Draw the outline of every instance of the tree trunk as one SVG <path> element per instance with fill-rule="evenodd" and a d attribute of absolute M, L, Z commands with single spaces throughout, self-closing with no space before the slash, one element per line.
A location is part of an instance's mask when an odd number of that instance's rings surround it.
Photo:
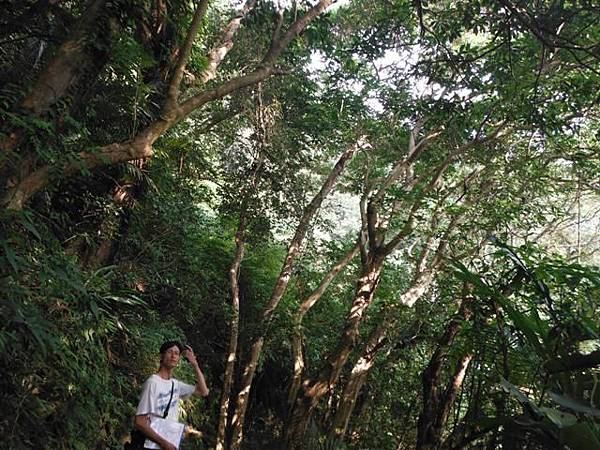
<path fill-rule="evenodd" d="M 209 51 L 207 66 L 200 75 L 200 81 L 204 84 L 215 78 L 218 67 L 222 62 L 233 46 L 234 42 L 234 37 L 241 25 L 241 23 L 245 16 L 255 7 L 257 0 L 247 0 L 245 4 L 231 20 L 223 30 L 219 42 Z"/>
<path fill-rule="evenodd" d="M 305 365 L 302 350 L 303 345 L 302 340 L 302 332 L 301 328 L 303 318 L 321 297 L 329 285 L 341 270 L 343 270 L 359 251 L 359 247 L 357 244 L 353 249 L 346 253 L 326 275 L 317 289 L 306 298 L 301 305 L 293 320 L 294 328 L 292 336 L 292 346 L 294 367 L 294 371 L 288 395 L 288 403 L 291 409 L 297 396 L 298 391 L 300 387 Z"/>
<path fill-rule="evenodd" d="M 343 391 L 333 423 L 329 432 L 330 436 L 337 439 L 343 439 L 347 429 L 348 423 L 360 391 L 374 365 L 377 354 L 381 349 L 388 332 L 394 323 L 392 317 L 386 314 L 371 334 L 361 356 L 353 368 Z M 410 287 L 400 296 L 399 302 L 411 307 L 418 299 L 422 297 L 431 285 L 436 268 L 439 264 L 434 260 L 435 267 L 428 268 L 418 267 Z"/>
<path fill-rule="evenodd" d="M 498 422 L 482 428 L 473 426 L 470 419 L 480 417 L 480 408 L 481 384 L 483 380 L 480 376 L 477 387 L 473 386 L 474 392 L 470 401 L 468 410 L 461 422 L 452 432 L 440 447 L 451 449 L 457 449 L 466 448 L 474 440 L 489 432 L 497 429 L 502 424 Z M 496 316 L 496 321 L 500 338 L 500 349 L 502 353 L 502 374 L 505 379 L 510 379 L 510 369 L 508 357 L 508 341 L 504 333 L 505 324 L 503 314 L 499 304 L 492 298 L 491 303 Z M 497 443 L 499 436 L 502 441 L 502 448 L 514 447 L 513 431 L 509 430 L 510 425 L 502 426 L 501 437 L 496 432 L 488 442 L 486 448 L 493 449 L 497 448 Z M 526 276 L 524 271 L 518 270 L 512 279 L 498 289 L 503 295 L 508 297 L 521 286 Z M 496 417 L 506 417 L 506 406 L 509 399 L 508 393 L 502 392 L 493 401 L 496 408 Z"/>
<path fill-rule="evenodd" d="M 354 409 L 358 395 L 368 376 L 375 363 L 375 359 L 379 351 L 383 347 L 391 320 L 388 319 L 389 315 L 386 316 L 371 334 L 361 356 L 353 368 L 346 384 L 344 387 L 332 425 L 329 433 L 330 437 L 337 439 L 342 439 L 346 432 L 349 420 Z"/>
<path fill-rule="evenodd" d="M 237 350 L 239 327 L 239 286 L 238 279 L 240 266 L 244 256 L 245 249 L 243 236 L 246 224 L 246 220 L 245 211 L 241 211 L 238 229 L 235 236 L 236 248 L 235 256 L 229 272 L 232 300 L 232 308 L 230 326 L 230 335 L 224 377 L 219 413 L 216 444 L 216 450 L 223 450 L 225 447 L 226 433 L 226 429 L 230 400 L 230 394 L 233 383 L 235 362 Z"/>
<path fill-rule="evenodd" d="M 282 268 L 274 287 L 273 292 L 262 313 L 261 323 L 258 329 L 263 330 L 267 329 L 274 312 L 285 292 L 289 283 L 293 266 L 307 231 L 310 222 L 316 214 L 326 196 L 330 193 L 344 169 L 358 149 L 358 144 L 353 144 L 343 153 L 319 191 L 307 206 L 304 211 L 291 242 Z M 250 390 L 255 372 L 265 339 L 264 331 L 261 331 L 259 335 L 255 338 L 251 346 L 250 356 L 243 373 L 242 383 L 237 398 L 235 411 L 232 420 L 232 435 L 231 450 L 236 450 L 240 447 L 243 436 L 243 426 Z"/>
<path fill-rule="evenodd" d="M 469 319 L 471 315 L 470 306 L 471 298 L 463 298 L 458 312 L 450 322 L 445 332 L 438 342 L 438 346 L 431 358 L 427 368 L 422 372 L 423 394 L 423 407 L 418 421 L 417 438 L 417 450 L 428 450 L 437 448 L 441 442 L 442 432 L 448 418 L 448 414 L 463 380 L 467 368 L 473 355 L 465 355 L 461 360 L 445 392 L 440 392 L 442 380 L 442 367 L 446 360 L 449 349 L 454 339 L 461 329 L 465 320 Z"/>
<path fill-rule="evenodd" d="M 230 325 L 230 336 L 224 376 L 224 381 L 221 399 L 216 444 L 216 450 L 223 450 L 226 445 L 227 436 L 226 435 L 231 393 L 233 384 L 235 363 L 237 351 L 239 332 L 240 293 L 239 286 L 239 272 L 245 251 L 245 232 L 248 220 L 248 206 L 257 187 L 258 175 L 264 160 L 263 154 L 261 152 L 258 158 L 254 163 L 250 177 L 249 188 L 243 196 L 240 211 L 238 227 L 235 237 L 236 250 L 233 262 L 229 274 L 232 296 L 232 315 Z M 260 150 L 264 150 L 266 143 L 263 139 L 259 139 Z M 263 101 L 259 100 L 257 115 L 262 114 L 261 107 Z"/>
<path fill-rule="evenodd" d="M 104 165 L 152 156 L 152 144 L 165 132 L 195 111 L 210 102 L 224 97 L 242 88 L 253 85 L 268 78 L 275 73 L 275 62 L 295 37 L 313 20 L 336 0 L 319 0 L 306 14 L 295 21 L 281 38 L 273 42 L 261 65 L 253 71 L 224 82 L 214 88 L 206 90 L 178 104 L 179 84 L 190 52 L 185 49 L 190 49 L 197 30 L 192 26 L 184 44 L 167 93 L 167 98 L 160 118 L 139 133 L 131 140 L 105 145 L 94 151 L 81 151 L 77 161 L 64 163 L 61 176 L 70 176 L 84 169 L 90 169 Z M 50 183 L 51 166 L 43 166 L 32 171 L 6 192 L 0 203 L 4 208 L 20 210 L 31 197 Z M 196 19 L 206 2 L 202 0 L 197 9 L 193 23 Z"/>
<path fill-rule="evenodd" d="M 70 176 L 78 172 L 83 168 L 91 169 L 97 167 L 131 160 L 148 158 L 153 154 L 152 145 L 172 124 L 161 120 L 151 125 L 137 135 L 134 140 L 111 144 L 100 148 L 94 152 L 80 152 L 78 161 L 65 164 L 62 172 L 62 176 Z M 47 186 L 51 180 L 51 166 L 42 166 L 20 181 L 18 185 L 8 191 L 2 200 L 2 204 L 8 209 L 21 210 L 29 199 L 36 193 Z"/>
<path fill-rule="evenodd" d="M 108 60 L 110 45 L 118 29 L 118 22 L 116 18 L 107 16 L 106 0 L 91 0 L 66 40 L 58 48 L 56 53 L 40 74 L 19 105 L 19 109 L 34 117 L 41 117 L 59 100 L 72 91 L 73 86 L 86 84 L 85 81 L 97 75 Z M 37 158 L 34 154 L 18 151 L 25 141 L 25 133 L 23 129 L 9 126 L 4 132 L 5 137 L 0 138 L 0 151 L 5 154 L 0 160 L 0 173 L 7 181 L 2 188 L 13 185 L 29 174 L 35 165 Z M 89 43 L 103 41 L 102 45 L 94 46 Z"/>
<path fill-rule="evenodd" d="M 230 446 L 230 450 L 236 450 L 240 448 L 243 438 L 243 428 L 249 395 L 252 383 L 264 343 L 264 337 L 262 335 L 252 344 L 249 359 L 244 368 L 240 390 L 237 397 L 235 410 L 231 419 L 232 435 Z"/>
<path fill-rule="evenodd" d="M 419 422 L 417 446 L 417 450 L 430 450 L 438 448 L 442 441 L 443 432 L 447 422 L 449 414 L 458 392 L 462 385 L 468 367 L 473 358 L 473 354 L 467 354 L 462 357 L 444 393 L 435 404 L 435 408 L 428 408 L 429 415 L 420 417 Z"/>
<path fill-rule="evenodd" d="M 286 429 L 285 442 L 286 448 L 293 449 L 299 445 L 306 430 L 312 414 L 319 401 L 337 381 L 346 362 L 359 336 L 360 326 L 365 312 L 372 302 L 380 280 L 380 276 L 384 261 L 384 256 L 377 256 L 368 263 L 357 283 L 356 294 L 346 321 L 346 326 L 336 349 L 327 359 L 316 378 L 306 380 L 303 384 L 289 419 Z"/>
<path fill-rule="evenodd" d="M 88 66 L 94 63 L 94 57 L 90 54 L 88 45 L 95 37 L 95 31 L 102 22 L 100 18 L 105 8 L 106 0 L 92 0 L 88 4 L 80 20 L 67 40 L 59 48 L 55 56 L 46 67 L 21 103 L 21 106 L 39 116 L 48 110 L 50 106 L 65 95 L 68 90 L 76 81 L 80 74 L 84 72 Z"/>

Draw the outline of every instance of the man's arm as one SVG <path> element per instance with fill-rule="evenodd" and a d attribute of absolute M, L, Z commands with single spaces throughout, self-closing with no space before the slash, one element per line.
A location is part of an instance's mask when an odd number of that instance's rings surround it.
<path fill-rule="evenodd" d="M 206 384 L 205 378 L 200 368 L 200 366 L 194 353 L 191 347 L 187 346 L 183 353 L 190 363 L 194 369 L 196 378 L 196 388 L 192 395 L 205 397 L 209 394 L 209 390 Z"/>
<path fill-rule="evenodd" d="M 167 450 L 176 450 L 176 447 L 162 437 L 150 426 L 150 422 L 149 415 L 135 415 L 135 427 L 139 430 L 148 438 L 160 445 L 162 449 Z"/>

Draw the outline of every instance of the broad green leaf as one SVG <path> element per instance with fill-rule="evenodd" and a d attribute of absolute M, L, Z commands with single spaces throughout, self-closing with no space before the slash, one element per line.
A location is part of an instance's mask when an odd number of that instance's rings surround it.
<path fill-rule="evenodd" d="M 2 244 L 6 258 L 16 274 L 19 270 L 18 259 L 13 250 L 3 241 Z"/>
<path fill-rule="evenodd" d="M 518 330 L 520 330 L 526 337 L 528 341 L 537 351 L 539 355 L 544 355 L 546 351 L 545 347 L 541 344 L 539 336 L 539 328 L 534 318 L 524 315 L 511 305 L 510 301 L 500 294 L 496 294 L 495 298 L 501 305 Z"/>
<path fill-rule="evenodd" d="M 600 438 L 589 423 L 579 423 L 561 430 L 559 435 L 562 441 L 572 450 L 600 450 Z"/>
<path fill-rule="evenodd" d="M 542 411 L 544 415 L 560 428 L 564 428 L 572 426 L 577 423 L 577 419 L 574 415 L 560 411 L 556 409 L 547 407 L 540 407 L 540 411 Z"/>
<path fill-rule="evenodd" d="M 579 401 L 570 397 L 553 392 L 549 392 L 549 397 L 556 403 L 564 407 L 580 413 L 582 413 L 599 418 L 600 418 L 600 409 L 594 408 Z"/>
<path fill-rule="evenodd" d="M 539 407 L 533 402 L 524 394 L 522 393 L 520 389 L 508 381 L 503 378 L 500 383 L 504 390 L 514 397 L 522 404 L 539 417 L 543 417 L 543 414 Z"/>

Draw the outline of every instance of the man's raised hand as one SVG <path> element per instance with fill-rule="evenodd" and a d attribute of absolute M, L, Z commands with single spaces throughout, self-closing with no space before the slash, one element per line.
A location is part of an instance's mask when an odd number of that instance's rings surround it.
<path fill-rule="evenodd" d="M 188 345 L 185 345 L 185 349 L 183 352 L 184 357 L 193 365 L 198 365 L 197 359 L 192 348 Z"/>

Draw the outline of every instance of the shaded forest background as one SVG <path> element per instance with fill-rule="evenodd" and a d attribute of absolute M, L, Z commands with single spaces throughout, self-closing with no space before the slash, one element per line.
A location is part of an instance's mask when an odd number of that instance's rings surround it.
<path fill-rule="evenodd" d="M 211 390 L 209 398 L 184 404 L 184 420 L 190 427 L 186 449 L 600 449 L 600 253 L 600 9 L 591 1 L 541 0 L 220 1 L 146 0 L 7 0 L 0 2 L 0 412 L 0 433 L 3 449 L 120 449 L 129 434 L 141 384 L 156 368 L 159 343 L 176 337 L 195 347 Z M 183 363 L 176 376 L 191 381 L 194 375 Z"/>

